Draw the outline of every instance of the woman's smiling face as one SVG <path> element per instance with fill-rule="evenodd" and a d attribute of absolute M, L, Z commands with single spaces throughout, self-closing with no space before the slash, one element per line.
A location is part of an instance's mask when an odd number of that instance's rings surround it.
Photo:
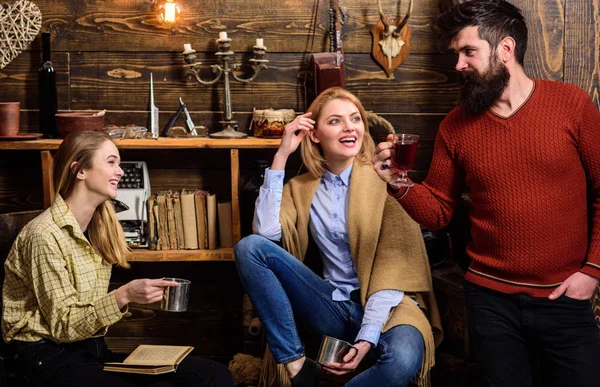
<path fill-rule="evenodd" d="M 117 187 L 120 180 L 123 175 L 123 171 L 120 166 L 120 157 L 118 149 L 112 141 L 105 141 L 99 149 L 95 152 L 91 167 L 81 172 L 85 174 L 85 186 L 88 191 L 103 198 L 103 200 L 116 198 L 117 192 Z"/>
<path fill-rule="evenodd" d="M 314 130 L 310 132 L 311 141 L 320 144 L 325 159 L 330 167 L 335 165 L 341 168 L 345 166 L 349 166 L 361 149 L 365 131 L 364 123 L 359 110 L 355 104 L 345 99 L 337 99 L 327 102 L 323 107 L 320 113 Z"/>

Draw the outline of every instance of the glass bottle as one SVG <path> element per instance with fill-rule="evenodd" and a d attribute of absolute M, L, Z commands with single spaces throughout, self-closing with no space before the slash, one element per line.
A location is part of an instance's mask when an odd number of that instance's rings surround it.
<path fill-rule="evenodd" d="M 50 40 L 50 32 L 42 32 L 42 63 L 38 70 L 39 107 L 39 119 L 40 129 L 46 138 L 58 138 L 55 115 L 57 110 L 56 72 L 52 65 L 51 59 Z"/>
<path fill-rule="evenodd" d="M 241 216 L 241 227 L 242 237 L 252 234 L 252 223 L 254 215 L 255 205 L 256 199 L 258 198 L 260 187 L 262 186 L 266 169 L 269 165 L 266 160 L 256 160 L 255 165 L 255 173 L 250 180 L 245 183 L 242 187 L 240 208 Z"/>

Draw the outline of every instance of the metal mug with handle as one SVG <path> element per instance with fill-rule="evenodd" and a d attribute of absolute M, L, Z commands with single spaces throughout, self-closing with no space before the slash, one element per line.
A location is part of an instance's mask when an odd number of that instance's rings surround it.
<path fill-rule="evenodd" d="M 326 365 L 332 362 L 339 363 L 344 363 L 344 357 L 353 349 L 355 350 L 354 355 L 350 361 L 355 357 L 359 350 L 354 346 L 347 342 L 324 334 L 322 340 L 317 359 L 316 362 L 322 365 Z"/>
<path fill-rule="evenodd" d="M 161 304 L 161 309 L 168 311 L 179 312 L 187 311 L 189 292 L 191 281 L 178 278 L 163 278 L 164 280 L 176 282 L 179 284 L 173 287 L 169 286 L 165 287 L 164 294 Z"/>

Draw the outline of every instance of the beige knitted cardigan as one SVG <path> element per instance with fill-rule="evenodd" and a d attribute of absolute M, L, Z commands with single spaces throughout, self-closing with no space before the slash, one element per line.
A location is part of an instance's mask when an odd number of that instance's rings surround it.
<path fill-rule="evenodd" d="M 419 226 L 409 217 L 396 200 L 387 194 L 386 185 L 373 170 L 372 164 L 356 161 L 352 169 L 348 209 L 348 229 L 351 254 L 359 278 L 362 305 L 366 305 L 366 300 L 374 293 L 381 290 L 401 290 L 407 295 L 399 305 L 393 309 L 382 331 L 386 331 L 397 325 L 411 325 L 418 329 L 424 339 L 425 353 L 421 370 L 416 381 L 421 387 L 428 384 L 429 371 L 435 362 L 434 358 L 435 348 L 443 337 L 440 318 L 432 287 L 431 274 L 424 244 Z M 282 198 L 280 217 L 282 228 L 282 240 L 284 248 L 298 259 L 303 260 L 307 250 L 309 239 L 309 216 L 311 203 L 321 180 L 307 173 L 292 179 L 285 185 Z M 418 307 L 409 297 L 417 301 Z"/>

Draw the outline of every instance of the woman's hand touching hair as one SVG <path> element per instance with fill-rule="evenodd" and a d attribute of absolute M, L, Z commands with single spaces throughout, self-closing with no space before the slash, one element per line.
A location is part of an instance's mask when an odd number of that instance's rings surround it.
<path fill-rule="evenodd" d="M 310 112 L 298 116 L 291 122 L 285 126 L 281 143 L 272 163 L 271 170 L 284 170 L 288 158 L 293 153 L 294 153 L 299 146 L 302 140 L 310 131 L 314 129 L 315 121 L 309 118 L 313 114 Z"/>

